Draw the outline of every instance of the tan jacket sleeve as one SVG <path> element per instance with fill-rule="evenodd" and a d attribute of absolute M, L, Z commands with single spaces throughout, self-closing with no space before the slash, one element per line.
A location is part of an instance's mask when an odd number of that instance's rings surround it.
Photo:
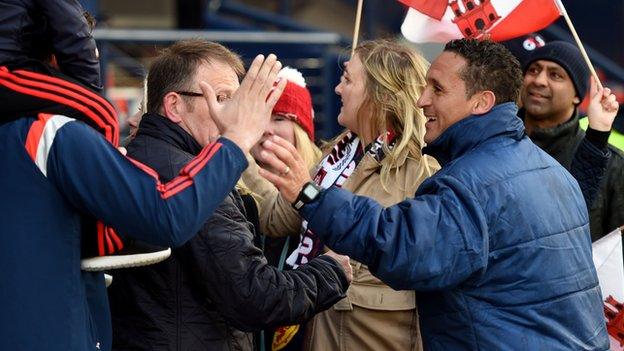
<path fill-rule="evenodd" d="M 281 237 L 298 234 L 301 229 L 301 219 L 298 213 L 292 207 L 290 203 L 283 199 L 276 188 L 269 182 L 260 176 L 258 172 L 259 167 L 253 158 L 248 155 L 247 158 L 249 165 L 242 175 L 242 179 L 246 186 L 255 194 L 258 201 L 260 229 L 263 234 L 273 237 Z"/>

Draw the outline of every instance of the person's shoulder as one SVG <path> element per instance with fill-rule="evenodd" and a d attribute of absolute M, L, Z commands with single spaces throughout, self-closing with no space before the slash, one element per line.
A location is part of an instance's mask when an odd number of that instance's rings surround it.
<path fill-rule="evenodd" d="M 215 212 L 216 217 L 223 216 L 234 220 L 238 220 L 242 217 L 243 219 L 245 216 L 244 206 L 240 195 L 236 189 L 233 189 L 224 200 L 220 203 Z"/>
<path fill-rule="evenodd" d="M 611 153 L 611 157 L 608 168 L 613 168 L 617 169 L 624 170 L 624 151 L 610 144 L 609 143 L 608 148 Z"/>
<path fill-rule="evenodd" d="M 40 114 L 38 120 L 34 123 L 41 123 L 44 128 L 43 132 L 47 138 L 52 138 L 52 140 L 57 140 L 56 138 L 60 136 L 61 140 L 72 139 L 84 142 L 85 146 L 92 143 L 105 142 L 103 136 L 94 129 L 85 123 L 74 118 L 58 114 L 52 115 Z"/>

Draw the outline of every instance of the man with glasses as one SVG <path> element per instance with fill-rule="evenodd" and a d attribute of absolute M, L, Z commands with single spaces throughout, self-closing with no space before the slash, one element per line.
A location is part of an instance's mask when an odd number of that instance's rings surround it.
<path fill-rule="evenodd" d="M 114 349 L 153 350 L 188 349 L 223 350 L 254 350 L 254 337 L 250 332 L 276 326 L 301 323 L 343 298 L 351 276 L 348 258 L 334 254 L 321 256 L 297 270 L 284 272 L 269 266 L 261 251 L 253 245 L 255 227 L 247 219 L 256 208 L 245 208 L 238 190 L 233 189 L 194 238 L 178 249 L 174 249 L 170 258 L 156 265 L 113 272 L 116 281 L 108 288 L 113 319 Z M 128 155 L 156 170 L 163 182 L 171 179 L 206 145 L 219 138 L 220 125 L 211 117 L 237 92 L 244 70 L 240 58 L 222 45 L 201 40 L 187 40 L 172 45 L 155 60 L 148 75 L 147 90 L 147 113 L 143 116 L 135 137 L 128 146 Z"/>

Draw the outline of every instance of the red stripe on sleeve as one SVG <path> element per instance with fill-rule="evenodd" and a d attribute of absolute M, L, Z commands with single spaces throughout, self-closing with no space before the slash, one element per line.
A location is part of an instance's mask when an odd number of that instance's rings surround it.
<path fill-rule="evenodd" d="M 135 166 L 156 180 L 156 189 L 160 194 L 161 198 L 168 199 L 193 184 L 193 178 L 208 162 L 220 148 L 223 144 L 219 143 L 213 143 L 204 148 L 200 154 L 191 161 L 182 169 L 177 177 L 164 184 L 160 182 L 157 172 L 148 166 L 136 160 L 126 156 Z"/>
<path fill-rule="evenodd" d="M 186 188 L 192 184 L 192 179 L 207 163 L 212 157 L 220 148 L 222 144 L 218 143 L 211 148 L 210 149 L 206 148 L 205 150 L 210 150 L 206 155 L 205 153 L 203 158 L 196 158 L 200 160 L 196 165 L 187 165 L 181 172 L 181 179 L 186 180 L 182 183 L 177 184 L 174 186 L 167 186 L 165 192 L 162 196 L 166 199 L 170 197 L 175 195 Z"/>
<path fill-rule="evenodd" d="M 179 174 L 181 175 L 190 173 L 189 170 L 194 169 L 195 165 L 199 164 L 207 156 L 216 145 L 216 144 L 212 143 L 207 146 L 192 160 L 181 170 Z M 182 182 L 184 182 L 189 178 L 179 176 L 174 179 L 166 184 L 166 188 L 169 189 L 176 187 Z"/>
<path fill-rule="evenodd" d="M 125 157 L 132 162 L 135 166 L 143 171 L 158 181 L 159 179 L 157 172 L 148 166 L 128 156 Z"/>

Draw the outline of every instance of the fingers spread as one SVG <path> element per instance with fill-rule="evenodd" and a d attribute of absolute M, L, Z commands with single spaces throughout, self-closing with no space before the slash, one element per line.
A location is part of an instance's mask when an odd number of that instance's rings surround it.
<path fill-rule="evenodd" d="M 208 105 L 210 111 L 212 115 L 217 106 L 217 100 L 216 95 L 214 91 L 211 86 L 207 83 L 202 81 L 201 83 L 200 81 L 200 88 Z"/>
<path fill-rule="evenodd" d="M 255 57 L 246 74 L 237 92 L 245 92 L 250 90 L 254 83 L 257 77 L 259 71 L 261 67 L 265 61 L 264 56 L 260 54 Z"/>
<path fill-rule="evenodd" d="M 268 80 L 269 76 L 270 76 L 274 66 L 278 62 L 277 58 L 274 54 L 270 54 L 263 63 L 259 70 L 256 78 L 253 83 L 251 87 L 250 92 L 254 96 L 261 94 L 264 90 L 264 85 L 269 83 L 269 88 L 272 87 L 275 80 L 275 75 L 272 80 Z M 259 96 L 266 97 L 268 93 L 268 89 L 264 94 Z"/>
<path fill-rule="evenodd" d="M 268 73 L 267 78 L 263 85 L 259 88 L 262 90 L 258 93 L 262 96 L 267 96 L 271 90 L 275 88 L 275 82 L 277 78 L 277 74 L 278 74 L 282 67 L 282 66 L 281 62 L 277 61 L 274 64 L 271 68 L 270 72 Z"/>
<path fill-rule="evenodd" d="M 287 83 L 287 79 L 281 79 L 278 83 L 272 90 L 266 104 L 267 109 L 272 110 L 277 102 L 281 96 Z"/>

